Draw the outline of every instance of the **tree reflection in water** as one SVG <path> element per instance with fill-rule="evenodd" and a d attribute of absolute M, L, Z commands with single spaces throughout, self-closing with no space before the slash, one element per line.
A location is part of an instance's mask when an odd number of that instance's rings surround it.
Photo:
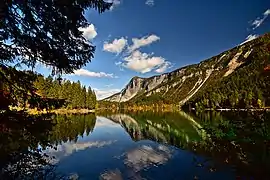
<path fill-rule="evenodd" d="M 168 112 L 164 113 L 148 112 L 135 112 L 124 114 L 113 114 L 107 113 L 107 117 L 112 120 L 121 124 L 135 141 L 146 139 L 150 139 L 162 143 L 169 144 L 182 149 L 192 151 L 199 155 L 205 156 L 215 160 L 215 164 L 207 167 L 211 172 L 216 171 L 224 165 L 230 165 L 238 177 L 251 177 L 257 179 L 265 179 L 265 177 L 270 177 L 270 112 L 209 112 L 201 113 L 188 113 L 182 112 L 172 113 Z M 206 163 L 198 163 L 198 167 L 204 167 Z M 184 122 L 190 122 L 189 124 Z"/>
<path fill-rule="evenodd" d="M 269 122 L 270 118 L 270 113 L 253 112 L 249 113 L 245 112 L 237 113 L 228 112 L 224 113 L 212 112 L 196 113 L 174 112 L 168 113 L 139 112 L 137 113 L 115 114 L 106 114 L 105 116 L 114 122 L 120 124 L 119 128 L 124 128 L 128 136 L 132 138 L 133 142 L 139 142 L 145 140 L 151 140 L 157 143 L 158 147 L 146 146 L 150 143 L 143 144 L 138 148 L 127 151 L 124 155 L 124 164 L 130 169 L 136 170 L 130 174 L 140 175 L 137 171 L 141 172 L 141 168 L 146 169 L 152 165 L 163 164 L 167 164 L 172 158 L 171 152 L 166 149 L 167 145 L 174 146 L 191 152 L 195 152 L 193 165 L 199 168 L 206 168 L 210 172 L 215 172 L 220 170 L 225 165 L 229 165 L 233 170 L 237 176 L 258 179 L 265 179 L 265 177 L 270 177 L 270 156 L 269 152 L 270 126 Z M 94 114 L 74 116 L 76 115 L 42 115 L 31 116 L 21 112 L 7 112 L 0 114 L 0 128 L 1 132 L 0 141 L 1 174 L 0 179 L 64 179 L 68 177 L 56 173 L 55 166 L 52 162 L 56 162 L 49 157 L 44 153 L 46 148 L 51 148 L 62 147 L 68 150 L 90 147 L 100 147 L 100 137 L 96 137 L 99 143 L 93 141 L 80 143 L 76 144 L 77 140 L 89 135 L 93 130 L 96 123 L 96 117 Z M 109 176 L 120 177 L 123 172 L 116 169 L 116 170 L 102 174 L 103 179 Z M 196 155 L 204 157 L 207 162 L 200 162 Z M 215 163 L 209 163 L 207 159 L 211 159 Z M 65 152 L 60 149 L 58 149 L 59 154 Z M 125 149 L 125 143 L 121 148 Z M 76 176 L 72 174 L 72 179 Z"/>
<path fill-rule="evenodd" d="M 0 179 L 24 179 L 27 177 L 30 179 L 34 177 L 38 177 L 38 178 L 49 175 L 53 167 L 48 165 L 47 157 L 41 154 L 39 146 L 44 147 L 51 146 L 51 145 L 48 139 L 51 129 L 53 125 L 49 119 L 49 115 L 43 116 L 30 116 L 23 112 L 15 112 L 10 111 L 0 114 L 0 121 L 1 135 L 0 139 L 1 144 L 0 149 L 1 163 L 1 167 L 2 171 Z"/>
<path fill-rule="evenodd" d="M 226 112 L 222 113 L 218 112 L 207 112 L 205 113 L 197 113 L 194 117 L 202 124 L 204 128 L 211 136 L 211 141 L 208 141 L 192 144 L 191 148 L 200 154 L 212 157 L 219 162 L 229 164 L 234 167 L 237 175 L 241 177 L 251 177 L 257 179 L 266 179 L 270 177 L 270 140 L 270 112 Z"/>
<path fill-rule="evenodd" d="M 0 128 L 1 132 L 0 141 L 0 153 L 1 163 L 0 161 L 1 172 L 0 179 L 61 179 L 65 177 L 55 172 L 55 166 L 51 162 L 52 158 L 42 152 L 43 149 L 56 147 L 60 143 L 70 141 L 76 141 L 79 136 L 87 135 L 93 130 L 95 123 L 95 115 L 93 114 L 78 116 L 57 116 L 49 114 L 45 115 L 29 115 L 23 112 L 18 112 L 9 111 L 0 113 Z"/>

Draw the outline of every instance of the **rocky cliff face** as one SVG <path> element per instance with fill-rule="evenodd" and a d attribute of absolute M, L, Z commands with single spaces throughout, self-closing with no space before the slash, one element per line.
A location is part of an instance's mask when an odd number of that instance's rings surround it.
<path fill-rule="evenodd" d="M 113 95 L 111 97 L 104 99 L 108 101 L 119 102 L 125 102 L 130 100 L 137 95 L 138 95 L 143 92 L 149 92 L 151 91 L 163 82 L 164 82 L 166 75 L 164 74 L 165 75 L 157 76 L 150 78 L 133 77 L 131 80 L 122 91 L 118 93 Z"/>
<path fill-rule="evenodd" d="M 237 71 L 247 64 L 252 62 L 252 58 L 259 53 L 262 41 L 262 39 L 269 38 L 269 33 L 259 38 L 225 52 L 199 63 L 181 68 L 169 73 L 164 74 L 147 78 L 134 77 L 120 93 L 115 94 L 110 97 L 105 99 L 106 101 L 119 102 L 134 101 L 132 102 L 145 101 L 151 101 L 156 99 L 183 104 L 190 100 L 195 95 L 207 89 L 207 87 L 233 75 L 235 71 Z"/>

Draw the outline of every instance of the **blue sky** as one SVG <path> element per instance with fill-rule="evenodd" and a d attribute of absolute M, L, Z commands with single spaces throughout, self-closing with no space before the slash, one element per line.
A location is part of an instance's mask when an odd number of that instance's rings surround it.
<path fill-rule="evenodd" d="M 133 76 L 148 77 L 177 69 L 183 66 L 196 63 L 211 57 L 240 44 L 245 41 L 255 38 L 260 35 L 270 31 L 270 2 L 267 0 L 224 0 L 222 1 L 210 0 L 203 1 L 199 0 L 190 1 L 170 0 L 107 0 L 113 1 L 114 5 L 110 11 L 100 14 L 93 10 L 86 11 L 85 16 L 91 25 L 81 30 L 84 31 L 84 36 L 96 46 L 96 51 L 94 59 L 82 69 L 77 71 L 72 75 L 66 75 L 63 77 L 75 81 L 79 80 L 85 85 L 94 88 L 99 98 L 103 98 L 117 92 L 124 87 Z M 39 65 L 35 70 L 49 76 L 50 70 Z"/>

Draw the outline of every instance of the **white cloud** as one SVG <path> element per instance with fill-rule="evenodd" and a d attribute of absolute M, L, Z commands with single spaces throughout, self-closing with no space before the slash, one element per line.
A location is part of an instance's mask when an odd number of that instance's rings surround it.
<path fill-rule="evenodd" d="M 128 56 L 124 58 L 125 62 L 122 63 L 123 68 L 124 67 L 138 72 L 145 73 L 149 72 L 156 68 L 158 68 L 168 63 L 163 57 L 161 57 L 153 56 L 152 54 L 142 53 L 139 51 L 137 50 L 133 52 Z"/>
<path fill-rule="evenodd" d="M 270 9 L 268 9 L 264 12 L 264 16 L 266 16 L 270 15 Z"/>
<path fill-rule="evenodd" d="M 110 96 L 121 91 L 121 89 L 99 89 L 95 88 L 94 90 L 96 94 L 98 100 L 101 100 Z"/>
<path fill-rule="evenodd" d="M 145 4 L 149 6 L 154 6 L 154 2 L 155 4 L 154 0 L 146 0 Z"/>
<path fill-rule="evenodd" d="M 122 63 L 123 62 L 119 61 L 114 63 L 116 64 L 114 65 L 118 66 L 122 64 Z"/>
<path fill-rule="evenodd" d="M 108 84 L 104 86 L 107 87 L 108 87 L 108 88 L 114 85 L 115 84 Z"/>
<path fill-rule="evenodd" d="M 123 61 L 121 61 L 115 62 L 115 65 L 120 67 L 120 71 L 124 68 L 130 69 L 136 71 L 136 72 L 145 73 L 149 72 L 153 70 L 158 73 L 161 73 L 165 71 L 169 68 L 170 68 L 171 63 L 170 62 L 165 60 L 165 58 L 152 55 L 155 53 L 147 54 L 149 53 L 143 53 L 140 51 L 138 49 L 144 46 L 150 45 L 150 44 L 159 40 L 161 38 L 153 34 L 151 35 L 145 36 L 141 38 L 132 38 L 132 45 L 128 46 L 127 39 L 123 37 L 119 39 L 116 39 L 109 43 L 110 42 L 105 42 L 103 49 L 106 51 L 114 53 L 119 53 L 123 52 L 121 55 L 123 59 Z M 127 45 L 128 47 L 126 52 L 122 50 L 124 50 Z"/>
<path fill-rule="evenodd" d="M 105 42 L 103 46 L 103 50 L 106 51 L 114 53 L 121 53 L 127 44 L 127 40 L 123 37 L 122 38 L 113 40 L 113 42 L 109 43 L 110 42 Z"/>
<path fill-rule="evenodd" d="M 94 39 L 97 35 L 96 29 L 95 28 L 93 24 L 88 25 L 90 26 L 84 28 L 80 27 L 79 30 L 80 31 L 84 32 L 83 33 L 83 35 L 87 40 L 91 40 Z"/>
<path fill-rule="evenodd" d="M 156 41 L 160 40 L 160 37 L 159 37 L 155 35 L 149 35 L 151 36 L 146 36 L 139 39 L 140 38 L 132 38 L 132 40 L 133 44 L 129 47 L 129 52 L 131 52 L 141 47 L 146 46 Z"/>
<path fill-rule="evenodd" d="M 116 64 L 114 65 L 119 66 L 120 70 L 120 71 L 124 71 L 122 64 L 123 66 L 123 62 L 119 61 L 114 63 Z"/>
<path fill-rule="evenodd" d="M 257 38 L 259 36 L 255 34 L 253 35 L 252 34 L 248 35 L 245 39 L 246 40 L 239 45 L 241 45 L 246 43 Z"/>
<path fill-rule="evenodd" d="M 171 67 L 171 63 L 167 61 L 157 69 L 154 71 L 158 73 L 163 73 L 164 72 L 169 68 Z"/>
<path fill-rule="evenodd" d="M 264 19 L 265 18 L 259 19 L 261 18 L 258 18 L 252 22 L 252 26 L 254 26 L 253 29 L 256 29 L 257 28 L 263 23 Z"/>
<path fill-rule="evenodd" d="M 110 9 L 111 10 L 112 10 L 116 7 L 121 4 L 121 0 L 105 0 L 105 2 L 112 3 L 112 5 Z"/>
<path fill-rule="evenodd" d="M 256 20 L 252 21 L 251 24 L 253 26 L 253 30 L 257 28 L 262 25 L 262 24 L 270 14 L 270 9 L 268 9 L 263 13 L 263 17 L 257 17 Z"/>
<path fill-rule="evenodd" d="M 76 70 L 75 69 L 74 74 L 80 76 L 96 77 L 103 77 L 112 78 L 116 78 L 118 77 L 113 75 L 115 74 L 111 73 L 110 74 L 103 72 L 95 72 L 89 71 L 85 69 L 78 69 L 80 70 Z"/>

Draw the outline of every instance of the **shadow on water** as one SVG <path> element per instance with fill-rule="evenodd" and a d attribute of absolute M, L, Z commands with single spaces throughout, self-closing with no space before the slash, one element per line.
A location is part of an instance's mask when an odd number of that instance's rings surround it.
<path fill-rule="evenodd" d="M 105 179 L 112 178 L 124 179 L 129 178 L 134 179 L 171 179 L 175 178 L 200 179 L 233 179 L 237 178 L 266 179 L 270 178 L 270 151 L 269 147 L 270 131 L 270 113 L 227 112 L 223 113 L 217 112 L 194 113 L 176 112 L 152 112 L 102 113 L 97 118 L 94 114 L 82 115 L 41 115 L 31 116 L 21 112 L 0 113 L 0 127 L 1 133 L 0 140 L 1 174 L 0 179 L 85 179 L 94 178 Z"/>

